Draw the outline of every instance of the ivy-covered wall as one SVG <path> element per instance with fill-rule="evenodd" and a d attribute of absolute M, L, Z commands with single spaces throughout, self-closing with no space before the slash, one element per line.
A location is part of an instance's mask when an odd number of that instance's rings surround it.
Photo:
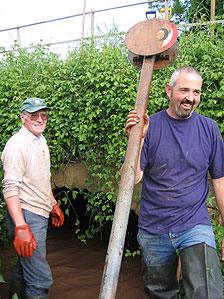
<path fill-rule="evenodd" d="M 109 190 L 105 194 L 94 193 L 88 199 L 88 209 L 92 214 L 93 223 L 102 225 L 113 217 L 113 207 L 116 200 L 116 191 L 113 187 L 115 181 L 119 182 L 119 171 L 121 164 L 121 160 L 125 153 L 127 138 L 124 133 L 124 126 L 128 112 L 134 107 L 139 76 L 139 70 L 134 68 L 128 61 L 123 39 L 118 37 L 112 37 L 95 45 L 85 45 L 82 51 L 72 51 L 64 61 L 44 47 L 37 47 L 35 51 L 30 52 L 23 50 L 6 53 L 0 60 L 0 150 L 1 152 L 8 138 L 20 127 L 19 108 L 22 101 L 28 97 L 44 97 L 51 108 L 47 130 L 45 135 L 50 148 L 53 172 L 70 161 L 82 160 L 86 163 L 90 176 L 89 184 L 98 184 L 95 190 Z M 179 38 L 179 54 L 177 60 L 167 68 L 154 72 L 148 107 L 148 114 L 154 113 L 168 106 L 164 90 L 165 84 L 176 67 L 190 65 L 196 68 L 204 77 L 202 97 L 199 112 L 216 120 L 224 134 L 223 108 L 224 88 L 224 34 L 222 26 L 218 26 L 212 35 L 205 29 L 192 32 L 181 32 Z M 0 199 L 0 224 L 5 210 Z M 1 223 L 0 230 L 1 236 L 3 227 Z"/>

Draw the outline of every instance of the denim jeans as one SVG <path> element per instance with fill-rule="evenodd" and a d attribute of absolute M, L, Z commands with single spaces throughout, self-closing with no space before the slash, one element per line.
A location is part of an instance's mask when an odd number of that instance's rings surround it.
<path fill-rule="evenodd" d="M 48 223 L 48 218 L 35 214 L 27 210 L 22 210 L 24 217 L 25 221 L 30 227 L 35 237 L 37 243 L 37 247 L 33 254 L 31 258 L 23 257 L 18 257 L 18 260 L 12 272 L 14 279 L 26 282 L 25 283 L 26 289 L 26 295 L 31 297 L 40 296 L 44 296 L 48 294 L 48 290 L 53 282 L 51 271 L 48 263 L 46 259 L 46 242 Z M 8 218 L 7 224 L 9 233 L 13 231 L 14 226 L 12 222 L 11 218 Z"/>
<path fill-rule="evenodd" d="M 142 252 L 144 262 L 146 266 L 159 266 L 175 262 L 177 250 L 180 252 L 184 249 L 193 245 L 198 244 L 203 242 L 212 247 L 216 248 L 215 238 L 212 227 L 207 225 L 197 225 L 191 229 L 182 232 L 176 233 L 171 233 L 159 235 L 151 234 L 141 229 L 139 229 L 137 238 Z"/>

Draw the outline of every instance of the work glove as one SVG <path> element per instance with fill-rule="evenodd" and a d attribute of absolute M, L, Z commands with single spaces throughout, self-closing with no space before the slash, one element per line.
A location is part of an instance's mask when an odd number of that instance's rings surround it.
<path fill-rule="evenodd" d="M 56 227 L 62 226 L 64 223 L 64 215 L 62 211 L 58 205 L 59 204 L 55 204 L 52 209 L 51 213 L 52 217 L 52 225 Z"/>
<path fill-rule="evenodd" d="M 19 226 L 15 227 L 14 238 L 13 244 L 18 256 L 29 257 L 33 256 L 33 252 L 36 248 L 37 247 L 35 238 L 28 224 L 26 224 Z"/>

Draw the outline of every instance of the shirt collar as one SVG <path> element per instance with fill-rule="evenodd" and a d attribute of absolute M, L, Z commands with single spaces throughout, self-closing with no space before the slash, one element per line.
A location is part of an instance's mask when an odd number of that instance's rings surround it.
<path fill-rule="evenodd" d="M 41 140 L 43 139 L 43 135 L 41 134 L 40 136 L 36 136 L 29 131 L 25 126 L 22 126 L 20 130 L 21 133 L 31 140 L 35 141 L 36 140 Z"/>

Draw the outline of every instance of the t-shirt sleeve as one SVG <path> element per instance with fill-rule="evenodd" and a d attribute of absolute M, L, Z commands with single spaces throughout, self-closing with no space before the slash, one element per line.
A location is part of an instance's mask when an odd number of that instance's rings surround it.
<path fill-rule="evenodd" d="M 212 128 L 212 149 L 211 154 L 209 160 L 209 172 L 211 176 L 212 179 L 217 179 L 223 177 L 224 177 L 224 144 L 222 136 L 220 131 L 216 123 L 215 122 Z"/>

